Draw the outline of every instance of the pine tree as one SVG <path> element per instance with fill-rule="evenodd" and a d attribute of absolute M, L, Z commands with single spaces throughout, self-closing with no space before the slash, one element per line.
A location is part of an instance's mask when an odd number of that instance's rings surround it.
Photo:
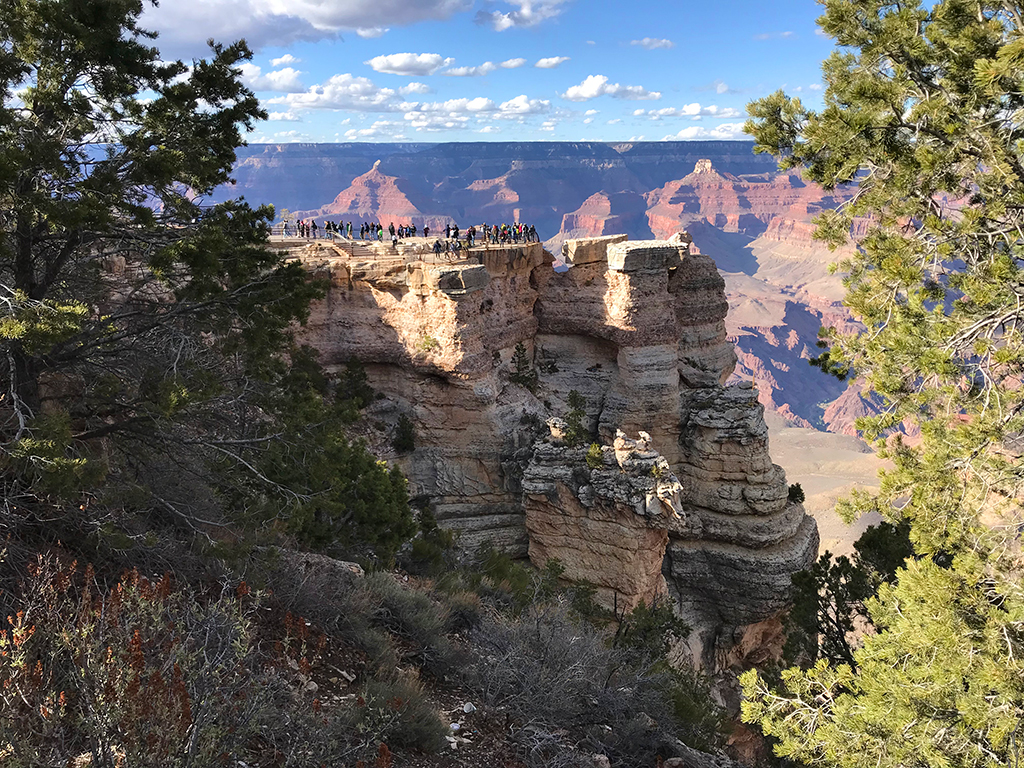
<path fill-rule="evenodd" d="M 856 219 L 863 234 L 854 253 L 839 264 L 847 290 L 845 302 L 864 326 L 861 333 L 825 336 L 831 348 L 816 361 L 825 371 L 858 378 L 886 401 L 881 415 L 857 423 L 893 467 L 881 474 L 880 492 L 854 494 L 841 510 L 850 517 L 873 509 L 893 524 L 907 523 L 915 554 L 863 605 L 876 631 L 851 650 L 851 664 L 822 658 L 810 670 L 789 669 L 774 686 L 753 672 L 744 676 L 744 717 L 778 739 L 777 753 L 807 764 L 845 766 L 992 766 L 1010 763 L 1011 737 L 1024 716 L 1024 600 L 1019 577 L 1020 549 L 1016 537 L 1024 488 L 1019 444 L 1024 428 L 1024 356 L 1022 243 L 1024 239 L 1024 20 L 1017 3 L 946 0 L 927 5 L 859 0 L 825 0 L 819 27 L 841 47 L 824 64 L 825 108 L 813 112 L 780 91 L 749 106 L 756 151 L 771 152 L 827 189 L 856 183 L 851 201 L 819 218 L 817 236 L 835 246 L 847 243 Z M 903 424 L 920 427 L 921 440 L 913 444 L 891 433 Z"/>
<path fill-rule="evenodd" d="M 274 528 L 311 504 L 319 486 L 346 487 L 363 481 L 352 473 L 370 473 L 357 509 L 336 512 L 335 519 L 353 524 L 365 516 L 359 509 L 379 499 L 381 518 L 409 516 L 397 479 L 346 442 L 316 376 L 316 360 L 292 346 L 291 331 L 323 289 L 300 266 L 266 247 L 272 207 L 253 209 L 241 201 L 206 206 L 204 197 L 228 179 L 244 134 L 266 113 L 241 81 L 240 64 L 252 57 L 245 43 L 212 44 L 207 59 L 165 62 L 139 22 L 144 0 L 0 0 L 0 433 L 1 527 L 23 540 L 32 534 L 78 546 L 102 534 L 122 549 L 148 541 L 156 523 L 182 529 L 210 544 L 226 522 L 226 508 L 244 523 Z M 335 454 L 359 454 L 300 483 L 280 467 L 293 465 L 319 446 Z"/>

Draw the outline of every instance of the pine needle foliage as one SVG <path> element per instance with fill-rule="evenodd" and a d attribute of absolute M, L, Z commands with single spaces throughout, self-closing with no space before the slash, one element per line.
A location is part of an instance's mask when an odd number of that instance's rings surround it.
<path fill-rule="evenodd" d="M 822 0 L 821 30 L 839 46 L 824 64 L 824 108 L 816 112 L 780 91 L 749 105 L 748 131 L 756 138 L 756 151 L 776 154 L 782 168 L 796 168 L 828 190 L 855 184 L 848 202 L 818 218 L 817 237 L 836 247 L 849 246 L 853 230 L 859 238 L 838 266 L 847 288 L 845 302 L 864 327 L 858 334 L 826 333 L 827 350 L 816 362 L 825 371 L 858 379 L 885 401 L 881 414 L 857 423 L 892 468 L 881 473 L 879 493 L 854 493 L 840 509 L 849 518 L 874 510 L 894 526 L 906 522 L 915 554 L 863 604 L 874 629 L 846 662 L 821 658 L 810 670 L 788 669 L 774 687 L 752 671 L 745 676 L 744 718 L 778 739 L 777 753 L 805 764 L 836 766 L 998 766 L 1013 761 L 1011 737 L 1024 715 L 1024 593 L 1021 589 L 1019 531 L 1024 480 L 1020 446 L 1024 427 L 1024 260 L 1024 8 L 1013 2 L 942 0 L 937 3 Z M 911 442 L 891 433 L 902 426 L 920 430 L 920 440 Z"/>
<path fill-rule="evenodd" d="M 240 66 L 252 56 L 245 43 L 211 44 L 208 55 L 190 62 L 165 60 L 140 22 L 144 0 L 0 0 L 0 484 L 0 525 L 24 545 L 63 543 L 122 552 L 146 542 L 159 527 L 209 547 L 224 540 L 295 528 L 316 538 L 344 523 L 353 538 L 395 547 L 379 529 L 398 519 L 397 533 L 408 530 L 404 482 L 343 437 L 344 420 L 334 407 L 314 354 L 294 346 L 292 334 L 324 287 L 266 244 L 272 207 L 252 208 L 240 200 L 209 206 L 204 197 L 227 181 L 246 132 L 267 116 L 242 80 Z M 361 537 L 354 528 L 373 515 L 377 531 Z M 304 476 L 296 467 L 307 456 L 318 457 Z M 317 523 L 330 508 L 331 525 Z"/>

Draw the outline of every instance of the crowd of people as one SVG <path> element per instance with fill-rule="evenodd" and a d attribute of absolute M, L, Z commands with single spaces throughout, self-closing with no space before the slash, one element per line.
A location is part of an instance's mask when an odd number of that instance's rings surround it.
<path fill-rule="evenodd" d="M 520 223 L 483 225 L 479 228 L 471 226 L 463 232 L 457 224 L 449 223 L 444 227 L 444 240 L 458 242 L 464 238 L 466 247 L 473 247 L 479 243 L 498 245 L 540 242 L 535 226 Z M 285 221 L 282 227 L 283 237 L 333 240 L 340 237 L 353 240 L 354 223 L 325 220 L 319 225 L 315 219 L 301 219 L 295 222 Z M 401 240 L 420 236 L 416 224 L 396 226 L 391 222 L 386 230 L 381 222 L 361 222 L 356 231 L 360 241 L 384 241 L 385 231 L 394 245 Z M 452 250 L 451 246 L 441 246 L 439 232 L 434 250 Z M 424 226 L 422 232 L 424 238 L 430 238 L 430 226 Z"/>

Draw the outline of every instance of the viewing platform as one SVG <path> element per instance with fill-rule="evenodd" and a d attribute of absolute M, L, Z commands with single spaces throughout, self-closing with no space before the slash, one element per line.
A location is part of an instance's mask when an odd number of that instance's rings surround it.
<path fill-rule="evenodd" d="M 469 248 L 460 243 L 459 250 L 435 252 L 434 245 L 439 239 L 418 237 L 406 238 L 396 245 L 386 242 L 340 238 L 334 240 L 276 236 L 270 238 L 270 247 L 286 252 L 288 258 L 300 260 L 315 274 L 328 277 L 334 286 L 350 285 L 354 282 L 367 283 L 383 289 L 396 288 L 418 292 L 436 290 L 454 298 L 468 295 L 486 287 L 491 280 L 517 270 L 528 271 L 546 261 L 554 261 L 541 242 L 490 244 L 479 244 Z"/>

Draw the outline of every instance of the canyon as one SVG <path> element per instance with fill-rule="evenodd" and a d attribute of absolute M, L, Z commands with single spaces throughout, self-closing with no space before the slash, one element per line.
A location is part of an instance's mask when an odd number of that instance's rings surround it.
<path fill-rule="evenodd" d="M 685 228 L 693 238 L 692 250 L 709 254 L 725 278 L 728 302 L 727 333 L 739 356 L 732 380 L 754 381 L 759 402 L 788 426 L 846 435 L 855 435 L 854 421 L 876 407 L 844 383 L 819 374 L 807 365 L 816 352 L 820 327 L 852 328 L 852 320 L 840 302 L 843 290 L 840 277 L 829 273 L 829 265 L 843 256 L 813 239 L 813 217 L 847 200 L 850 190 L 826 191 L 801 179 L 797 172 L 778 172 L 774 157 L 753 154 L 753 143 L 733 141 L 611 143 L 309 144 L 255 145 L 242 149 L 234 171 L 235 183 L 217 190 L 212 200 L 241 195 L 254 204 L 271 203 L 297 217 L 361 222 L 370 221 L 431 227 L 436 233 L 451 221 L 463 226 L 519 221 L 535 225 L 549 251 L 558 259 L 565 240 L 623 233 L 635 240 L 667 237 Z"/>
<path fill-rule="evenodd" d="M 597 602 L 619 613 L 667 595 L 693 631 L 680 652 L 711 672 L 725 672 L 778 637 L 778 615 L 787 604 L 792 576 L 817 557 L 817 524 L 790 494 L 784 471 L 770 460 L 765 410 L 751 381 L 730 381 L 738 357 L 727 335 L 725 282 L 711 257 L 691 249 L 685 238 L 635 241 L 615 235 L 565 240 L 558 260 L 540 243 L 478 247 L 452 261 L 434 255 L 427 240 L 413 239 L 399 245 L 293 244 L 293 255 L 330 282 L 326 297 L 315 305 L 300 339 L 316 348 L 329 371 L 359 360 L 379 397 L 364 412 L 379 446 L 407 419 L 416 434 L 412 451 L 383 453 L 404 469 L 413 501 L 458 535 L 458 546 L 467 551 L 490 545 L 543 566 L 551 557 L 560 560 L 567 580 L 592 584 Z M 573 434 L 572 420 L 587 438 Z"/>

